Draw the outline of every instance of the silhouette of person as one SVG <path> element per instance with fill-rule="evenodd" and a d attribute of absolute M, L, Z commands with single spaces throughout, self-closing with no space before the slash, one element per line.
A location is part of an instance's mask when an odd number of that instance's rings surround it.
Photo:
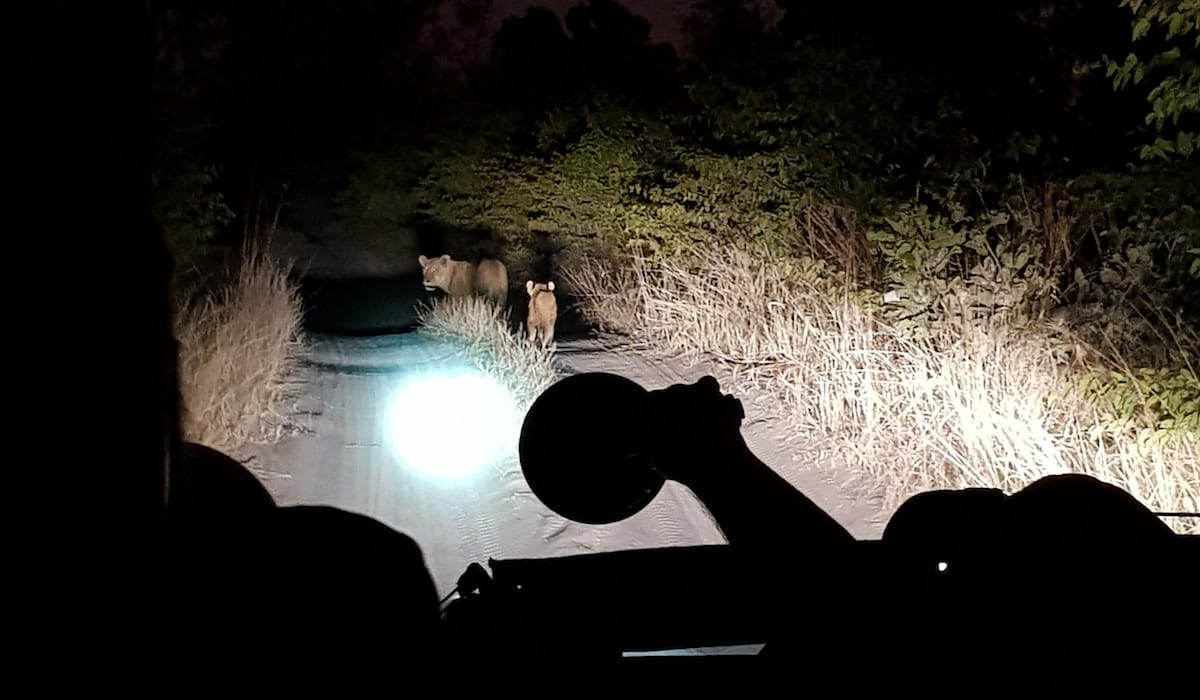
<path fill-rule="evenodd" d="M 1086 475 L 1048 476 L 1009 496 L 994 488 L 928 492 L 911 497 L 891 518 L 877 548 L 863 548 L 838 523 L 753 454 L 739 431 L 742 413 L 736 399 L 722 394 L 715 378 L 652 392 L 652 459 L 663 475 L 690 488 L 710 511 L 731 546 L 752 554 L 766 585 L 779 596 L 781 619 L 762 655 L 782 662 L 788 673 L 799 673 L 797 663 L 816 673 L 804 679 L 818 686 L 824 672 L 831 687 L 847 682 L 840 673 L 854 656 L 863 657 L 864 637 L 879 645 L 879 654 L 869 654 L 872 673 L 855 675 L 854 684 L 884 689 L 975 688 L 1021 690 L 1034 680 L 1114 687 L 1154 674 L 1163 683 L 1165 670 L 1199 652 L 1196 638 L 1177 644 L 1169 630 L 1200 621 L 1192 590 L 1196 590 L 1197 540 L 1181 538 L 1128 493 Z M 1167 686 L 1184 679 L 1182 674 L 1164 680 Z"/>
<path fill-rule="evenodd" d="M 21 207 L 14 215 L 13 240 L 34 250 L 18 249 L 23 302 L 7 320 L 30 336 L 30 352 L 8 364 L 35 379 L 13 402 L 24 410 L 12 430 L 29 447 L 13 488 L 8 570 L 5 628 L 12 688 L 27 673 L 43 693 L 64 684 L 158 696 L 263 694 L 272 690 L 335 688 L 342 693 L 361 687 L 377 691 L 409 689 L 412 668 L 422 668 L 437 642 L 437 598 L 419 547 L 411 538 L 367 517 L 325 507 L 278 507 L 245 467 L 215 450 L 183 443 L 179 421 L 180 395 L 170 301 L 171 262 L 162 233 L 152 222 L 148 132 L 153 44 L 148 7 L 142 4 L 20 3 L 8 10 L 14 51 L 23 58 L 14 96 L 14 149 Z"/>
<path fill-rule="evenodd" d="M 417 542 L 371 518 L 325 506 L 277 506 L 258 480 L 233 458 L 201 445 L 184 443 L 187 482 L 171 503 L 173 519 L 172 558 L 175 586 L 186 602 L 173 612 L 180 648 L 172 666 L 177 677 L 193 679 L 193 686 L 218 695 L 248 691 L 275 693 L 311 690 L 397 692 L 410 687 L 402 671 L 434 662 L 439 628 L 437 593 Z"/>
<path fill-rule="evenodd" d="M 846 588 L 856 582 L 855 539 L 842 525 L 752 453 L 740 430 L 743 412 L 736 398 L 721 393 L 717 379 L 707 376 L 691 384 L 679 384 L 649 393 L 651 407 L 647 412 L 655 424 L 646 433 L 654 438 L 648 449 L 650 459 L 664 476 L 689 488 L 711 513 L 731 547 L 748 554 L 747 565 L 752 568 L 780 613 L 762 656 L 799 658 L 817 670 L 841 665 L 838 658 L 853 646 L 852 633 L 838 639 L 835 635 L 855 628 L 856 611 L 833 603 L 851 598 Z M 806 683 L 818 678 L 805 676 Z"/>

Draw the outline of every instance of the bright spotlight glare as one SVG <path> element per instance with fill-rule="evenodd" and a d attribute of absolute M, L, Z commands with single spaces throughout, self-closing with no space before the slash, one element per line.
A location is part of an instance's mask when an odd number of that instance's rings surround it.
<path fill-rule="evenodd" d="M 451 375 L 434 375 L 410 379 L 396 391 L 387 409 L 385 428 L 392 452 L 403 465 L 433 476 L 453 479 L 467 477 L 515 452 L 519 423 L 516 402 L 506 389 L 493 380 L 479 373 L 468 372 Z"/>

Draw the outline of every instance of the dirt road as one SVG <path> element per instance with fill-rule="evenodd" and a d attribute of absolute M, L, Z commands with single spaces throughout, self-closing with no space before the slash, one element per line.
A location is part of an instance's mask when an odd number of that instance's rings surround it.
<path fill-rule="evenodd" d="M 637 548 L 721 543 L 722 536 L 704 508 L 686 488 L 668 482 L 651 506 L 625 521 L 601 527 L 566 521 L 541 504 L 524 482 L 514 450 L 491 468 L 464 479 L 430 477 L 407 464 L 389 448 L 385 413 L 398 388 L 414 375 L 468 370 L 468 364 L 456 346 L 415 332 L 389 332 L 413 327 L 413 308 L 422 293 L 417 279 L 328 282 L 307 291 L 313 355 L 304 370 L 300 411 L 305 431 L 274 445 L 249 447 L 250 465 L 281 504 L 326 504 L 369 515 L 417 539 L 440 590 L 447 593 L 469 564 L 495 558 L 544 557 Z M 873 504 L 849 499 L 822 470 L 795 461 L 796 448 L 768 416 L 771 407 L 755 397 L 741 397 L 749 413 L 743 431 L 754 451 L 858 536 L 873 536 L 878 530 Z M 559 342 L 557 358 L 564 373 L 600 371 L 619 373 L 651 389 L 700 378 L 707 368 L 647 359 L 608 339 L 569 336 Z"/>

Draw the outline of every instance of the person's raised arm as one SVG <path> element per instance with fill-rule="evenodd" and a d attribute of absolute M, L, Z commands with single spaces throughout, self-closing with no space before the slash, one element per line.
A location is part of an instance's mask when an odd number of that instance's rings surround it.
<path fill-rule="evenodd" d="M 846 529 L 751 452 L 740 431 L 743 413 L 739 400 L 721 393 L 717 380 L 707 376 L 692 385 L 676 385 L 651 393 L 651 424 L 648 428 L 651 457 L 663 476 L 687 486 L 708 509 L 731 545 L 743 548 L 785 549 L 802 556 L 845 550 L 854 540 Z"/>

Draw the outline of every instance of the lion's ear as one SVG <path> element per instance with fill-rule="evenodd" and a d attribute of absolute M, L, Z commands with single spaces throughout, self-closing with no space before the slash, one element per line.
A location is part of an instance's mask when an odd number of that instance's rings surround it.
<path fill-rule="evenodd" d="M 424 267 L 428 264 L 429 260 L 425 255 L 420 255 L 418 261 L 419 259 L 419 264 L 423 267 Z"/>
<path fill-rule="evenodd" d="M 448 262 L 452 259 L 451 258 L 449 254 L 443 254 L 440 259 L 440 260 L 444 262 Z"/>
<path fill-rule="evenodd" d="M 532 296 L 534 289 L 534 283 L 532 280 L 528 280 L 526 286 L 527 294 Z"/>
<path fill-rule="evenodd" d="M 555 283 L 552 281 L 548 281 L 546 287 L 548 291 L 554 291 L 555 289 Z"/>

